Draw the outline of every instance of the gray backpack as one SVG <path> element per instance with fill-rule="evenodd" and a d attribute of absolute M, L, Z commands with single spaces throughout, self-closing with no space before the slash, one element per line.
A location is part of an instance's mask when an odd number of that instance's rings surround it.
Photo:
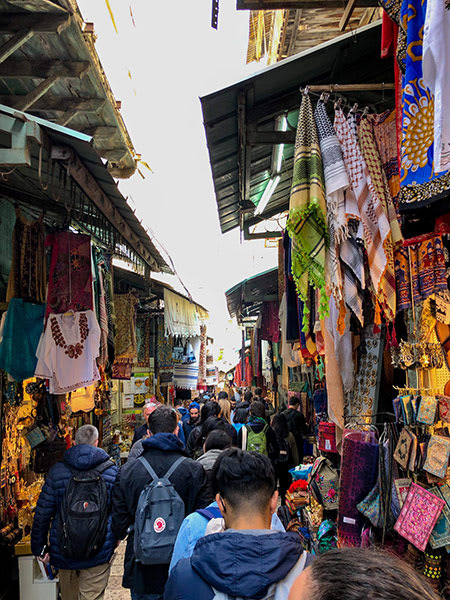
<path fill-rule="evenodd" d="M 137 459 L 142 463 L 152 478 L 151 482 L 144 487 L 139 497 L 134 526 L 134 548 L 135 560 L 140 563 L 146 565 L 169 564 L 178 532 L 185 516 L 185 505 L 169 479 L 176 469 L 186 458 L 181 456 L 176 460 L 164 476 L 159 478 L 146 459 L 142 456 Z"/>

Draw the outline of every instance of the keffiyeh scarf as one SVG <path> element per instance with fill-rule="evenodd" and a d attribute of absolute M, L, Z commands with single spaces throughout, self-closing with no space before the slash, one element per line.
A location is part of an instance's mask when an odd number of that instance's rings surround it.
<path fill-rule="evenodd" d="M 326 213 L 322 161 L 317 131 L 314 118 L 311 101 L 308 95 L 303 95 L 300 110 L 295 146 L 293 177 L 290 199 L 290 210 L 287 225 L 287 229 L 293 241 L 292 258 L 292 272 L 300 298 L 306 302 L 308 294 L 308 284 L 321 291 L 321 299 L 320 314 L 325 315 L 328 311 L 328 299 L 326 294 L 325 277 L 325 250 L 327 239 Z M 305 304 L 303 326 L 307 328 L 308 320 L 308 312 Z"/>

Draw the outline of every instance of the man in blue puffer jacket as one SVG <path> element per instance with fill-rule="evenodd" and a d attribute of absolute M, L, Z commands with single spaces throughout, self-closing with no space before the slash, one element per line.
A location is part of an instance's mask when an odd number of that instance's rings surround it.
<path fill-rule="evenodd" d="M 66 488 L 73 474 L 69 466 L 76 471 L 89 471 L 106 462 L 110 456 L 102 449 L 98 448 L 98 431 L 93 425 L 84 425 L 77 430 L 75 437 L 75 445 L 64 453 L 64 462 L 58 462 L 49 472 L 37 503 L 31 535 L 31 548 L 34 555 L 40 557 L 47 543 L 49 530 L 50 530 L 50 555 L 42 558 L 59 570 L 60 591 L 62 600 L 77 598 L 95 598 L 101 600 L 108 582 L 110 569 L 110 561 L 117 543 L 111 528 L 111 516 L 109 516 L 106 538 L 100 551 L 89 559 L 75 560 L 65 558 L 62 554 L 60 546 L 60 528 L 58 514 Z M 101 475 L 106 483 L 110 502 L 113 486 L 119 469 L 111 460 L 111 465 L 104 470 Z"/>

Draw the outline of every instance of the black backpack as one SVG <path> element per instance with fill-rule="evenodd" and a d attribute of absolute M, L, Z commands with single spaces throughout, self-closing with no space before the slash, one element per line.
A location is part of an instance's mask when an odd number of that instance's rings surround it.
<path fill-rule="evenodd" d="M 90 471 L 80 471 L 73 469 L 69 464 L 65 463 L 72 472 L 72 476 L 65 490 L 59 513 L 60 525 L 59 529 L 60 535 L 59 539 L 61 552 L 64 557 L 75 560 L 81 560 L 90 558 L 99 552 L 106 537 L 109 512 L 109 499 L 107 486 L 102 474 L 107 469 L 114 464 L 109 459 Z"/>
<path fill-rule="evenodd" d="M 279 448 L 279 455 L 275 462 L 282 464 L 289 463 L 291 460 L 291 452 L 289 444 L 286 438 L 278 437 L 277 435 L 277 440 Z"/>

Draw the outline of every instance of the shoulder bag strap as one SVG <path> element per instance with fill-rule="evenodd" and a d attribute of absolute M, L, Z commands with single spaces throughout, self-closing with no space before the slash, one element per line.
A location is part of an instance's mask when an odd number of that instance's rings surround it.
<path fill-rule="evenodd" d="M 144 457 L 140 456 L 137 460 L 139 460 L 144 467 L 145 467 L 147 471 L 150 475 L 153 481 L 159 478 L 149 463 Z"/>
<path fill-rule="evenodd" d="M 175 471 L 180 464 L 186 460 L 186 457 L 182 456 L 180 456 L 172 465 L 164 476 L 164 479 L 169 479 L 170 477 Z"/>
<path fill-rule="evenodd" d="M 115 465 L 114 464 L 111 458 L 108 458 L 108 459 L 95 468 L 95 471 L 100 474 L 101 474 L 111 466 Z"/>
<path fill-rule="evenodd" d="M 247 448 L 248 430 L 246 425 L 245 423 L 241 429 L 242 433 L 241 448 L 244 452 Z"/>

